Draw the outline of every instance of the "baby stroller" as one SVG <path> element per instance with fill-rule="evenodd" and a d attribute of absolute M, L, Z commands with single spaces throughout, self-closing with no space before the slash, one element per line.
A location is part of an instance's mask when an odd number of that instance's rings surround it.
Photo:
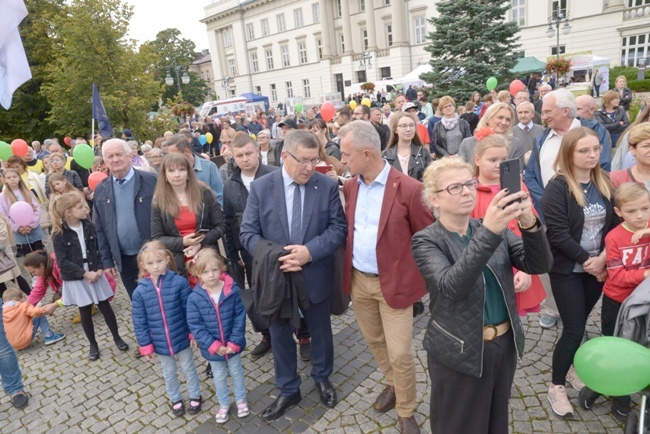
<path fill-rule="evenodd" d="M 617 320 L 615 331 L 614 335 L 640 344 L 650 349 L 650 279 L 645 279 L 622 304 Z M 641 395 L 641 400 L 639 408 L 639 413 L 631 411 L 626 420 L 624 434 L 650 434 L 650 412 L 649 408 L 650 384 L 643 390 L 639 391 Z"/>

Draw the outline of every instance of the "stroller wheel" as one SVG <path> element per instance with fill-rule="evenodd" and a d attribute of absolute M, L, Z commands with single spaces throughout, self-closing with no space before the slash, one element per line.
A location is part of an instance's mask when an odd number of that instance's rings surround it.
<path fill-rule="evenodd" d="M 639 430 L 638 429 L 639 419 L 639 415 L 634 411 L 632 411 L 628 414 L 624 429 L 624 434 L 638 434 Z"/>

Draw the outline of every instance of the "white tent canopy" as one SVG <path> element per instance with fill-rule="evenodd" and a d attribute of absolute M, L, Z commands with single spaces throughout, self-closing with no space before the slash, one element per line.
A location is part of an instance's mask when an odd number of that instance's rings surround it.
<path fill-rule="evenodd" d="M 420 87 L 425 85 L 424 81 L 420 79 L 420 75 L 424 73 L 428 73 L 432 71 L 432 68 L 430 64 L 424 64 L 416 67 L 415 69 L 399 79 L 395 80 L 395 82 L 404 86 L 413 86 Z"/>

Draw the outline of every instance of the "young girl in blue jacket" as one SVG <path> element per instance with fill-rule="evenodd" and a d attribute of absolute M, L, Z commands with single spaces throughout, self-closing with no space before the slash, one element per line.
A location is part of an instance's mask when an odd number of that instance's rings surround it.
<path fill-rule="evenodd" d="M 244 375 L 242 365 L 241 354 L 245 347 L 246 314 L 239 293 L 240 289 L 231 277 L 223 272 L 227 269 L 224 259 L 211 248 L 203 248 L 196 256 L 192 262 L 188 264 L 188 271 L 200 280 L 187 300 L 187 320 L 191 331 L 199 345 L 202 354 L 209 362 L 212 368 L 216 393 L 220 407 L 215 418 L 217 423 L 227 423 L 230 404 L 230 399 L 226 375 L 230 373 L 233 385 L 238 417 L 249 416 Z"/>
<path fill-rule="evenodd" d="M 160 241 L 150 241 L 142 247 L 138 256 L 138 262 L 142 279 L 133 293 L 132 304 L 132 315 L 135 333 L 140 347 L 140 353 L 149 360 L 153 360 L 153 353 L 158 354 L 160 360 L 167 393 L 171 401 L 172 412 L 177 417 L 182 416 L 185 412 L 177 374 L 177 364 L 179 364 L 185 375 L 190 398 L 188 413 L 197 414 L 201 409 L 202 401 L 200 383 L 194 361 L 186 315 L 187 300 L 192 291 L 188 280 L 172 271 L 175 267 L 173 256 Z M 192 340 L 192 347 L 196 345 Z"/>

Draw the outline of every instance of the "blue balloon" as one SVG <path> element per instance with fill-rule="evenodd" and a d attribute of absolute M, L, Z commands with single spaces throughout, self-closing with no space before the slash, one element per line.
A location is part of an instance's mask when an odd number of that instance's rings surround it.
<path fill-rule="evenodd" d="M 207 143 L 207 139 L 205 135 L 200 135 L 199 137 L 199 141 L 201 145 L 205 145 Z"/>

